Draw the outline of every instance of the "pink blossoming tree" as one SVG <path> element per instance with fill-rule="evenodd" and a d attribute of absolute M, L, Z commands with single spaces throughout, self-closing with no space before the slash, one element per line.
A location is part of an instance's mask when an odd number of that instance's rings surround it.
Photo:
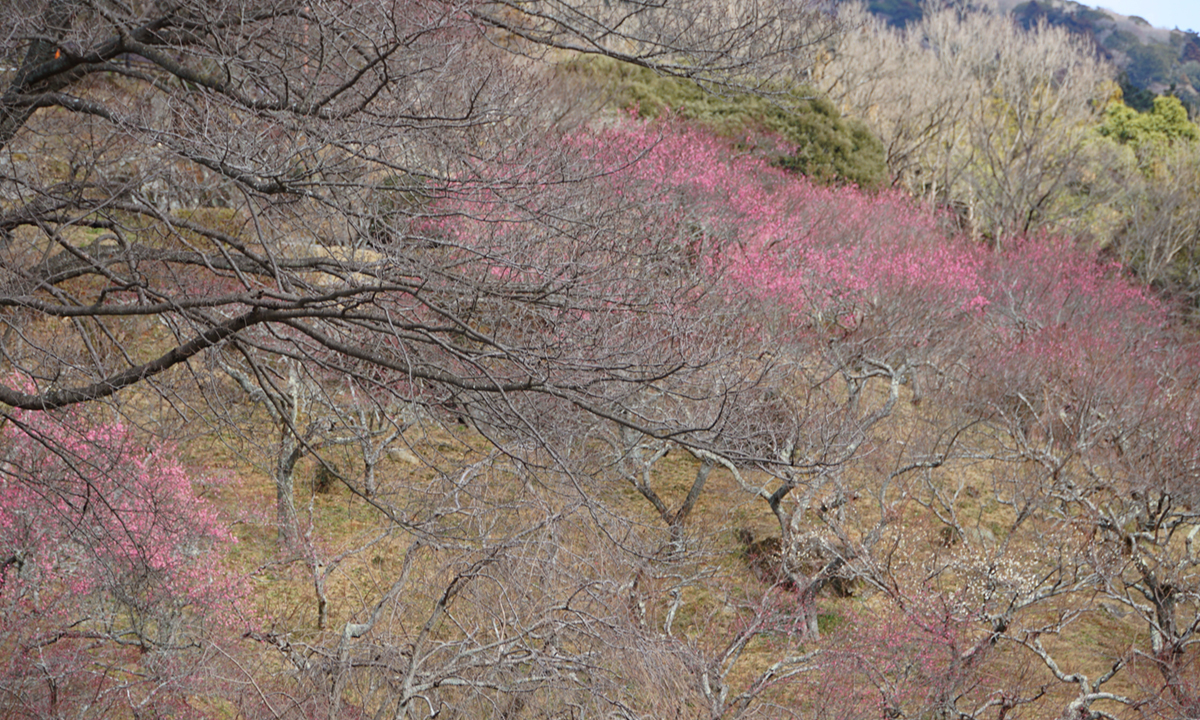
<path fill-rule="evenodd" d="M 17 714 L 46 717 L 97 717 L 125 712 L 174 712 L 186 709 L 188 694 L 202 692 L 196 678 L 213 645 L 239 622 L 240 585 L 220 559 L 233 539 L 209 503 L 197 494 L 193 476 L 184 469 L 170 446 L 144 446 L 125 425 L 88 422 L 77 414 L 18 413 L 7 417 L 1 430 L 5 450 L 0 458 L 0 599 L 4 612 L 0 628 L 5 658 L 0 666 L 5 708 Z"/>

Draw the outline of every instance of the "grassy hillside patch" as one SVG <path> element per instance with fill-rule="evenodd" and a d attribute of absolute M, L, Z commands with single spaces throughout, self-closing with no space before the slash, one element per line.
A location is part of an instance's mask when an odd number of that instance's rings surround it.
<path fill-rule="evenodd" d="M 887 178 L 883 144 L 861 122 L 843 117 L 829 100 L 810 88 L 802 87 L 775 94 L 724 95 L 712 92 L 691 81 L 660 76 L 647 69 L 605 60 L 579 60 L 567 66 L 567 72 L 582 74 L 609 90 L 612 106 L 636 112 L 639 117 L 652 118 L 673 114 L 710 128 L 724 136 L 753 144 L 757 135 L 765 132 L 781 138 L 785 145 L 782 153 L 773 149 L 768 141 L 763 148 L 779 166 L 804 175 L 820 183 L 854 184 L 868 190 L 880 187 Z"/>

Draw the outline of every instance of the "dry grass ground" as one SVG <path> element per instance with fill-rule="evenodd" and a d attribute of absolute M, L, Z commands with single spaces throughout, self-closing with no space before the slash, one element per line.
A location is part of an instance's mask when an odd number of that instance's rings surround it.
<path fill-rule="evenodd" d="M 392 524 L 371 504 L 339 482 L 318 493 L 321 465 L 309 460 L 296 475 L 296 496 L 306 546 L 298 552 L 281 551 L 275 539 L 273 482 L 267 471 L 273 428 L 265 416 L 253 415 L 238 437 L 260 439 L 258 444 L 211 436 L 196 438 L 180 448 L 207 475 L 232 477 L 232 482 L 206 490 L 230 519 L 240 541 L 228 557 L 232 567 L 251 576 L 252 603 L 261 621 L 287 632 L 295 642 L 318 644 L 323 635 L 339 633 L 347 622 L 359 622 L 395 582 L 413 533 Z M 668 615 L 675 640 L 714 655 L 758 612 L 765 597 L 779 604 L 779 630 L 763 634 L 748 645 L 728 678 L 731 687 L 744 687 L 782 655 L 804 649 L 784 628 L 790 595 L 763 582 L 750 569 L 737 533 L 749 528 L 757 538 L 779 534 L 779 526 L 762 500 L 752 497 L 722 468 L 714 471 L 686 527 L 686 557 L 660 552 L 666 545 L 666 531 L 654 510 L 631 486 L 597 469 L 589 481 L 591 511 L 607 513 L 628 540 L 626 554 L 597 561 L 614 587 L 624 592 L 636 577 L 641 610 L 629 612 L 651 632 L 665 633 Z M 1003 478 L 1013 470 L 999 463 L 969 458 L 949 463 L 888 499 L 887 508 L 899 508 L 904 517 L 886 529 L 892 543 L 889 570 L 905 588 L 919 588 L 959 600 L 980 595 L 974 586 L 1002 565 L 1013 569 L 1015 583 L 1044 564 L 1049 549 L 1073 542 L 1070 524 L 1022 523 L 1014 535 L 1014 509 Z M 566 487 L 554 487 L 547 474 L 535 479 L 495 453 L 485 440 L 464 426 L 430 426 L 409 431 L 379 468 L 380 499 L 417 517 L 442 505 L 447 480 L 475 466 L 474 508 L 452 524 L 442 526 L 447 550 L 421 555 L 413 569 L 414 582 L 394 620 L 403 626 L 418 624 L 449 577 L 455 553 L 465 555 L 489 533 L 503 535 L 519 530 L 508 523 L 537 522 L 537 515 L 578 501 Z M 1024 628 L 1053 625 L 1067 613 L 1080 613 L 1061 633 L 1043 636 L 1043 644 L 1065 670 L 1097 676 L 1148 631 L 1133 618 L 1109 611 L 1085 594 L 1075 593 L 1020 616 Z M 845 529 L 860 536 L 876 526 L 886 508 L 872 501 L 888 468 L 897 462 L 899 444 L 891 450 L 878 446 L 845 473 L 864 501 L 855 503 L 844 519 Z M 894 599 L 866 584 L 853 597 L 819 599 L 821 631 L 830 637 L 855 643 L 855 623 L 894 612 Z M 1063 707 L 1075 689 L 1056 683 L 1030 653 L 1003 641 L 992 657 L 988 672 L 998 678 L 1024 677 L 1027 686 L 1048 686 L 1047 707 Z M 675 507 L 691 487 L 699 462 L 676 449 L 655 466 L 652 484 L 667 503 Z M 595 558 L 597 539 L 582 506 L 558 536 L 564 553 L 580 564 Z M 809 705 L 818 689 L 802 677 L 796 684 L 769 690 L 765 696 L 795 708 Z M 330 615 L 325 630 L 318 628 L 313 562 L 339 561 L 324 582 Z M 340 448 L 324 457 L 344 477 L 356 479 L 363 467 L 351 448 Z M 912 437 L 912 418 L 906 409 L 878 433 L 883 438 Z M 938 520 L 934 511 L 953 512 L 962 533 Z M 981 638 L 985 628 L 960 639 L 960 649 Z M 1129 682 L 1118 679 L 1109 689 L 1132 693 Z M 747 475 L 748 483 L 770 483 L 766 476 Z M 807 530 L 820 531 L 820 520 L 809 516 Z M 950 503 L 938 507 L 935 492 Z"/>

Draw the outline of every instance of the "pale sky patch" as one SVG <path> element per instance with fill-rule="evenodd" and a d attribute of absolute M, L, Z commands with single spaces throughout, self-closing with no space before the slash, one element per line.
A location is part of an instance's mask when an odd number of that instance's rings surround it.
<path fill-rule="evenodd" d="M 1170 29 L 1177 27 L 1181 30 L 1191 29 L 1200 32 L 1200 0 L 1092 0 L 1088 5 L 1112 10 L 1123 15 L 1134 15 L 1142 17 L 1156 27 Z"/>

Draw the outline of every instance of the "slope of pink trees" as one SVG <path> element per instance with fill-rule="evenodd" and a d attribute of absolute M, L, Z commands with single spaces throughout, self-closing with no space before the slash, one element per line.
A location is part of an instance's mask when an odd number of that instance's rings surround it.
<path fill-rule="evenodd" d="M 407 226 L 421 257 L 439 269 L 419 279 L 421 292 L 383 298 L 395 315 L 425 333 L 438 317 L 470 317 L 456 343 L 427 349 L 426 360 L 467 380 L 511 383 L 509 394 L 473 393 L 469 381 L 442 398 L 395 369 L 354 368 L 405 398 L 458 413 L 499 444 L 530 431 L 549 452 L 521 457 L 540 473 L 564 469 L 585 507 L 604 504 L 605 489 L 581 481 L 595 471 L 595 446 L 579 439 L 605 437 L 613 468 L 651 504 L 668 534 L 661 546 L 636 546 L 620 508 L 592 514 L 611 538 L 668 565 L 688 548 L 687 518 L 714 467 L 733 473 L 760 513 L 779 526 L 783 576 L 776 600 L 749 611 L 727 636 L 685 643 L 675 619 L 694 580 L 680 580 L 656 599 L 649 575 L 636 575 L 613 594 L 609 623 L 632 607 L 647 650 L 683 657 L 713 718 L 753 711 L 761 695 L 814 703 L 840 684 L 855 688 L 848 704 L 827 714 L 994 717 L 1034 702 L 1057 704 L 1050 714 L 1150 702 L 1109 692 L 1114 682 L 1166 683 L 1162 713 L 1193 708 L 1195 612 L 1170 589 L 1193 581 L 1176 554 L 1193 511 L 1181 496 L 1196 474 L 1194 355 L 1162 302 L 1130 283 L 1119 268 L 1050 236 L 1006 239 L 999 253 L 949 233 L 946 224 L 900 194 L 817 187 L 711 135 L 671 122 L 622 123 L 565 137 L 554 156 L 514 155 L 438 191 Z M 1072 639 L 1103 604 L 1120 607 L 1140 636 L 1101 654 L 1119 659 L 1111 675 L 1076 666 L 1041 637 Z M 822 634 L 823 589 L 851 579 L 875 592 L 882 619 L 839 610 L 849 627 Z M 653 465 L 678 444 L 702 461 L 685 498 L 654 487 Z M 752 678 L 738 662 L 761 638 L 783 636 L 777 660 Z M 415 280 L 382 261 L 354 282 L 411 283 Z M 983 492 L 998 510 L 986 521 L 964 507 Z M 377 647 L 403 655 L 403 645 L 375 629 Z M 448 627 L 445 642 L 470 647 L 477 639 Z M 613 222 L 593 227 L 571 218 L 607 213 Z M 483 539 L 497 548 L 514 541 L 499 530 Z M 987 482 L 946 472 L 956 462 Z M 631 388 L 628 367 L 645 374 L 645 383 Z M 454 667 L 426 667 L 432 678 Z"/>
<path fill-rule="evenodd" d="M 1051 235 L 1005 239 L 997 252 L 946 232 L 940 220 L 900 194 L 817 187 L 701 131 L 667 121 L 659 124 L 623 124 L 570 140 L 574 151 L 594 162 L 615 193 L 637 193 L 661 213 L 653 241 L 678 243 L 680 257 L 707 274 L 707 289 L 744 313 L 724 331 L 753 336 L 779 367 L 794 363 L 809 385 L 786 384 L 790 396 L 772 450 L 740 453 L 776 479 L 772 486 L 743 485 L 768 503 L 780 523 L 784 553 L 825 548 L 824 567 L 788 568 L 802 622 L 816 638 L 816 592 L 846 568 L 891 599 L 895 622 L 853 635 L 858 643 L 891 642 L 890 630 L 925 627 L 919 659 L 902 648 L 847 647 L 829 638 L 828 664 L 858 678 L 884 702 L 883 712 L 995 714 L 1054 696 L 1068 715 L 1126 706 L 1189 714 L 1199 707 L 1194 664 L 1200 616 L 1188 596 L 1200 589 L 1189 571 L 1193 509 L 1200 468 L 1195 402 L 1200 364 L 1191 331 L 1173 325 L 1170 304 L 1132 282 L 1120 266 Z M 1044 635 L 1071 640 L 1101 607 L 1119 608 L 1144 635 L 1129 644 L 1096 651 L 1118 659 L 1108 672 L 1086 673 L 1038 639 Z M 968 483 L 935 474 L 957 456 L 985 468 L 992 502 L 1011 509 L 993 530 L 959 515 Z M 913 559 L 897 548 L 932 516 L 944 528 L 934 541 L 967 556 L 933 564 L 922 582 L 883 570 Z M 904 383 L 919 403 L 923 385 L 938 391 L 937 410 L 922 406 L 900 444 L 881 432 Z M 1133 680 L 1147 688 L 1146 672 L 1156 673 L 1165 690 L 1137 698 L 1108 689 Z M 999 646 L 1020 651 L 1016 675 L 990 667 Z M 939 607 L 939 622 L 957 631 L 939 636 L 920 607 Z M 734 471 L 740 449 L 709 436 Z M 1054 553 L 1029 556 L 1050 537 L 1058 538 Z M 1047 622 L 1045 613 L 1068 607 L 1057 620 Z M 873 381 L 881 394 L 859 394 Z M 866 503 L 874 509 L 855 515 L 854 506 Z M 936 676 L 937 693 L 921 694 Z M 717 702 L 714 715 L 733 711 Z"/>
<path fill-rule="evenodd" d="M 743 286 L 806 314 L 848 318 L 889 304 L 889 299 L 908 291 L 921 294 L 930 311 L 951 318 L 995 304 L 990 313 L 1022 328 L 1073 325 L 1078 331 L 1091 327 L 1099 314 L 1110 322 L 1157 327 L 1166 321 L 1162 305 L 1126 279 L 1119 268 L 1050 235 L 1005 239 L 1009 249 L 999 254 L 945 231 L 949 224 L 900 192 L 864 193 L 853 187 L 831 188 L 812 184 L 801 177 L 771 166 L 765 158 L 740 152 L 726 140 L 673 121 L 658 124 L 628 123 L 597 133 L 572 138 L 572 150 L 593 161 L 617 189 L 651 190 L 644 200 L 677 208 L 662 218 L 679 240 L 708 241 L 709 250 L 726 256 L 706 258 L 712 266 L 722 265 L 734 286 Z M 1115 326 L 1095 327 L 1096 333 L 1112 335 Z"/>
<path fill-rule="evenodd" d="M 945 232 L 945 224 L 899 194 L 817 187 L 713 136 L 676 123 L 627 123 L 565 137 L 556 158 L 523 158 L 440 191 L 409 223 L 412 268 L 375 258 L 347 263 L 344 286 L 379 285 L 379 304 L 413 331 L 454 340 L 427 344 L 420 360 L 459 379 L 444 388 L 366 359 L 320 353 L 327 342 L 297 328 L 249 338 L 261 348 L 302 348 L 315 384 L 344 371 L 412 402 L 459 412 L 499 445 L 529 432 L 551 453 L 522 455 L 530 474 L 567 470 L 581 506 L 595 510 L 606 494 L 582 479 L 597 463 L 586 441 L 612 424 L 614 463 L 655 463 L 680 444 L 702 461 L 685 499 L 654 490 L 649 466 L 626 471 L 669 530 L 668 551 L 629 546 L 666 564 L 682 562 L 691 541 L 685 525 L 714 467 L 734 474 L 756 512 L 779 525 L 783 581 L 771 599 L 726 628 L 731 637 L 687 638 L 688 591 L 708 576 L 680 572 L 665 624 L 656 628 L 653 607 L 638 616 L 639 652 L 673 654 L 698 675 L 692 687 L 714 718 L 764 710 L 759 697 L 829 704 L 826 716 L 993 717 L 1047 695 L 1067 709 L 1151 702 L 1106 691 L 1108 680 L 1151 688 L 1159 714 L 1194 712 L 1196 615 L 1189 543 L 1197 460 L 1196 355 L 1170 323 L 1169 309 L 1096 256 L 1046 236 L 1006 241 L 998 253 Z M 237 588 L 210 562 L 230 540 L 166 448 L 141 448 L 121 425 L 86 424 L 80 416 L 13 412 L 6 422 L 0 512 L 4 646 L 23 649 L 0 678 L 22 713 L 84 717 L 131 704 L 183 712 L 205 665 L 198 662 Z M 389 590 L 346 612 L 355 620 L 327 634 L 330 670 L 308 665 L 309 692 L 340 708 L 344 687 L 375 688 L 383 698 L 407 671 L 404 617 L 385 629 L 382 608 L 401 607 Z M 543 652 L 548 676 L 572 679 L 586 652 L 516 630 L 489 645 L 462 628 L 428 621 L 439 643 L 480 653 L 477 665 L 423 665 L 429 697 L 453 704 L 451 679 L 484 698 L 524 661 L 505 668 L 477 648 Z M 1104 649 L 1118 663 L 1110 677 L 1069 665 L 1042 636 L 1070 636 L 1103 600 L 1137 623 L 1128 645 Z M 492 555 L 527 542 L 498 523 L 479 533 L 479 560 L 437 568 L 425 590 L 451 577 L 447 598 L 491 567 Z M 957 460 L 986 467 L 990 500 L 1014 511 L 993 531 L 958 512 L 977 487 L 936 473 Z M 845 625 L 821 633 L 822 589 L 853 579 L 881 598 L 870 611 L 833 608 Z M 607 633 L 620 625 L 628 607 L 666 605 L 646 582 L 595 596 Z M 782 650 L 765 671 L 738 663 L 769 641 Z M 591 521 L 617 539 L 622 510 L 608 506 Z M 567 602 L 577 589 L 568 577 L 546 592 L 547 603 Z M 588 623 L 555 619 L 557 638 L 571 637 Z M 595 228 L 568 219 L 606 213 L 613 221 Z M 400 353 L 399 341 L 378 337 L 378 354 Z M 502 384 L 505 394 L 472 391 L 483 382 Z M 1025 556 L 1047 538 L 1057 552 Z M 405 704 L 426 699 L 406 689 Z M 473 608 L 489 608 L 483 589 Z"/>

